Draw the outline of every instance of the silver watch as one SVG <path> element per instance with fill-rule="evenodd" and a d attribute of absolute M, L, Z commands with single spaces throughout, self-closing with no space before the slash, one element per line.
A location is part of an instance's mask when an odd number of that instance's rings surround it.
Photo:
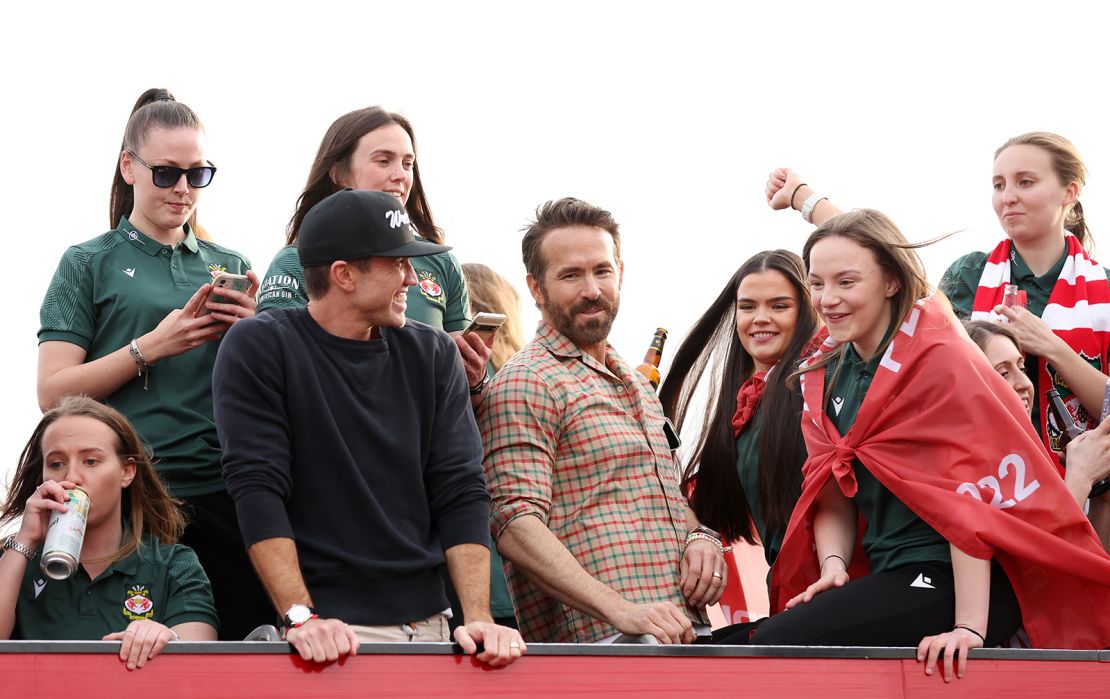
<path fill-rule="evenodd" d="M 11 535 L 4 540 L 3 545 L 3 550 L 12 549 L 26 557 L 29 560 L 33 560 L 36 554 L 36 552 L 32 550 L 21 542 L 17 541 L 14 535 Z"/>

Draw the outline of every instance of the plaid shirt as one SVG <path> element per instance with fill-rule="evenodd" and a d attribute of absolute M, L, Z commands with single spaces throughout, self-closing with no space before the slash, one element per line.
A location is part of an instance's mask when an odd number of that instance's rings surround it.
<path fill-rule="evenodd" d="M 680 492 L 678 475 L 663 430 L 664 414 L 649 384 L 607 345 L 605 367 L 547 324 L 540 323 L 536 337 L 497 372 L 477 415 L 485 450 L 484 464 L 493 503 L 491 528 L 496 538 L 515 518 L 533 514 L 549 528 L 589 574 L 633 603 L 671 601 L 685 610 L 685 600 L 679 586 L 679 568 L 686 530 L 686 503 Z M 521 630 L 527 640 L 541 642 L 593 642 L 618 632 L 611 626 L 549 597 L 506 560 L 505 567 Z"/>

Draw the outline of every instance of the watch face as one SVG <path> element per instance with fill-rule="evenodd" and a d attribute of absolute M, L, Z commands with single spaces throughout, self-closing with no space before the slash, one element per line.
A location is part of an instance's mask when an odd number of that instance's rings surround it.
<path fill-rule="evenodd" d="M 297 625 L 302 624 L 311 618 L 312 612 L 310 608 L 304 605 L 296 604 L 289 608 L 286 616 L 290 623 Z"/>

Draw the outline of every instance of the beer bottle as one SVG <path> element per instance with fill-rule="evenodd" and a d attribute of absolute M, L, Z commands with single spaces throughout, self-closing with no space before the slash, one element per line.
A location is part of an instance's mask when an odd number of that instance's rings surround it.
<path fill-rule="evenodd" d="M 660 373 L 659 368 L 662 352 L 668 333 L 666 329 L 662 328 L 658 328 L 653 337 L 652 341 L 646 354 L 643 363 L 635 369 L 648 379 L 653 388 L 658 388 L 660 381 Z"/>

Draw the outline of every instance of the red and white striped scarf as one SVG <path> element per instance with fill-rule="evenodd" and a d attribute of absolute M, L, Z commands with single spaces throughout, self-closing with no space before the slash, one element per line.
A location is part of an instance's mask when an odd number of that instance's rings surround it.
<path fill-rule="evenodd" d="M 1110 288 L 1104 268 L 1088 256 L 1075 236 L 1066 234 L 1067 257 L 1041 317 L 1048 327 L 1082 357 L 1108 374 L 1108 355 L 1110 348 Z M 998 320 L 992 309 L 1002 303 L 1005 285 L 1011 282 L 1011 261 L 1012 241 L 1006 238 L 990 253 L 979 281 L 973 304 L 971 318 L 975 320 Z M 1047 421 L 1048 407 L 1043 395 L 1050 387 L 1056 387 L 1079 426 L 1090 429 L 1097 425 L 1100 416 L 1088 414 L 1069 388 L 1044 359 L 1038 357 L 1036 370 L 1039 404 L 1038 420 L 1046 447 L 1055 451 L 1061 451 L 1061 432 Z"/>

